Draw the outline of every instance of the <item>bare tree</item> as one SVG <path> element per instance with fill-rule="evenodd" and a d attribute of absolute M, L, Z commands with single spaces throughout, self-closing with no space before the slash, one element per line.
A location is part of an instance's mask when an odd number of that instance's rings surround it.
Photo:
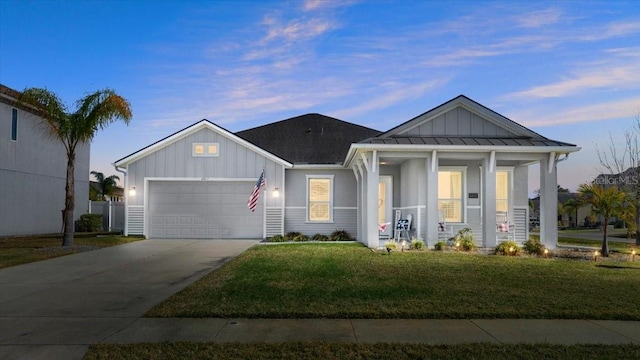
<path fill-rule="evenodd" d="M 640 245 L 640 114 L 638 114 L 634 122 L 630 128 L 625 131 L 622 142 L 616 140 L 610 135 L 610 141 L 607 147 L 603 149 L 597 149 L 598 156 L 601 166 L 609 172 L 612 176 L 602 178 L 609 179 L 610 184 L 602 184 L 605 185 L 616 185 L 630 195 L 633 202 L 634 222 L 635 233 L 636 245 Z"/>

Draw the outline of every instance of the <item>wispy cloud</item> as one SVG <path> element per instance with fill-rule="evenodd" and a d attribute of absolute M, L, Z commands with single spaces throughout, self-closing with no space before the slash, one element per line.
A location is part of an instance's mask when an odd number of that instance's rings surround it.
<path fill-rule="evenodd" d="M 295 19 L 284 23 L 278 19 L 271 17 L 267 17 L 263 23 L 268 27 L 267 35 L 261 40 L 261 44 L 266 44 L 272 41 L 280 39 L 289 42 L 302 41 L 314 38 L 322 34 L 335 28 L 336 24 L 329 19 L 323 18 L 299 19 Z"/>
<path fill-rule="evenodd" d="M 570 108 L 558 109 L 539 110 L 531 109 L 525 112 L 512 114 L 513 118 L 525 126 L 532 127 L 536 127 L 555 126 L 565 124 L 583 123 L 587 122 L 609 120 L 630 119 L 640 113 L 640 97 L 605 102 L 591 105 L 578 105 Z"/>
<path fill-rule="evenodd" d="M 514 21 L 520 26 L 526 28 L 537 28 L 548 25 L 557 23 L 561 21 L 563 13 L 562 10 L 555 8 L 546 9 L 537 11 L 533 11 L 523 15 L 514 16 Z"/>
<path fill-rule="evenodd" d="M 607 24 L 596 31 L 589 32 L 585 35 L 578 36 L 581 40 L 592 41 L 596 41 L 611 38 L 631 35 L 636 34 L 640 34 L 640 21 L 636 20 L 630 20 L 628 21 L 623 21 L 615 22 Z"/>

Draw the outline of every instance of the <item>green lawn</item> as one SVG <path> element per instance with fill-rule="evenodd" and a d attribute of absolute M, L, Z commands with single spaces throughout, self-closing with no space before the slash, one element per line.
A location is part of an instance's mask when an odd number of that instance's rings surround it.
<path fill-rule="evenodd" d="M 75 237 L 75 246 L 70 249 L 61 248 L 61 239 L 58 237 L 46 236 L 32 237 L 13 237 L 0 240 L 0 268 L 8 267 L 77 253 L 88 246 L 99 247 L 105 247 L 117 245 L 144 239 L 140 237 L 126 237 L 117 235 L 97 236 L 90 236 L 83 235 Z"/>
<path fill-rule="evenodd" d="M 243 254 L 147 312 L 148 317 L 236 317 L 259 318 L 539 318 L 640 320 L 640 262 L 597 262 L 581 260 L 522 258 L 427 251 L 386 254 L 371 251 L 359 244 L 289 244 L 283 245 L 254 247 Z"/>
<path fill-rule="evenodd" d="M 569 346 L 542 344 L 522 345 L 469 344 L 459 345 L 390 344 L 370 344 L 350 343 L 346 344 L 330 343 L 300 343 L 296 342 L 280 344 L 256 343 L 243 344 L 235 343 L 203 343 L 184 342 L 180 343 L 142 344 L 121 345 L 111 344 L 91 345 L 83 360 L 153 359 L 157 360 L 180 359 L 324 359 L 443 359 L 459 359 L 463 360 L 474 359 L 520 359 L 524 360 L 555 359 L 640 359 L 640 345 L 575 345 Z"/>

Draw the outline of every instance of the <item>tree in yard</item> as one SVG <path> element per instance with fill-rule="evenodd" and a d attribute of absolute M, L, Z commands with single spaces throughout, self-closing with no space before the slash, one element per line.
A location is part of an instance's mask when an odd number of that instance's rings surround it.
<path fill-rule="evenodd" d="M 578 210 L 580 206 L 576 200 L 572 198 L 567 200 L 563 205 L 562 203 L 562 209 L 563 213 L 568 214 L 571 216 L 575 213 L 575 217 L 573 217 L 573 221 L 575 222 L 575 227 L 577 227 L 578 221 Z"/>
<path fill-rule="evenodd" d="M 99 129 L 103 129 L 113 122 L 121 120 L 128 124 L 132 116 L 129 102 L 110 89 L 99 90 L 83 97 L 76 102 L 76 111 L 68 112 L 67 108 L 56 94 L 44 88 L 26 88 L 18 99 L 18 105 L 28 106 L 37 111 L 53 137 L 61 141 L 65 149 L 67 160 L 65 194 L 65 206 L 63 212 L 63 237 L 62 246 L 74 246 L 74 209 L 75 205 L 74 186 L 74 175 L 76 151 L 78 145 L 91 141 Z"/>
<path fill-rule="evenodd" d="M 583 184 L 578 187 L 579 201 L 579 205 L 587 204 L 591 205 L 592 213 L 603 216 L 604 220 L 604 232 L 601 252 L 604 257 L 608 256 L 609 252 L 607 236 L 608 232 L 608 223 L 611 218 L 617 216 L 621 216 L 625 210 L 630 205 L 628 195 L 617 187 L 613 186 L 605 188 L 597 184 Z"/>
<path fill-rule="evenodd" d="M 599 180 L 606 183 L 603 185 L 616 185 L 624 189 L 631 198 L 633 206 L 634 212 L 630 214 L 626 214 L 628 219 L 634 219 L 630 224 L 629 228 L 635 229 L 635 235 L 636 245 L 640 246 L 640 113 L 635 117 L 635 121 L 630 128 L 625 131 L 623 141 L 615 140 L 610 135 L 610 142 L 606 148 L 597 150 L 601 166 L 605 168 L 611 175 L 603 177 L 598 177 L 595 181 Z M 612 182 L 615 184 L 609 184 L 606 182 Z"/>
<path fill-rule="evenodd" d="M 98 194 L 98 198 L 102 201 L 106 200 L 106 196 L 109 196 L 113 194 L 115 189 L 117 186 L 116 180 L 120 180 L 117 175 L 112 175 L 106 178 L 103 173 L 95 171 L 91 171 L 91 175 L 95 177 L 98 184 L 99 189 Z"/>

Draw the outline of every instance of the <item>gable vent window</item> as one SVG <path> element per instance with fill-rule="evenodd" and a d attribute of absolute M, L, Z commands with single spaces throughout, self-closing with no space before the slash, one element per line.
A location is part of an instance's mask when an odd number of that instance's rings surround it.
<path fill-rule="evenodd" d="M 11 132 L 11 140 L 16 141 L 17 141 L 18 120 L 18 113 L 17 109 L 12 109 L 12 113 Z"/>
<path fill-rule="evenodd" d="M 195 157 L 217 157 L 219 154 L 219 143 L 193 143 L 192 155 Z"/>

